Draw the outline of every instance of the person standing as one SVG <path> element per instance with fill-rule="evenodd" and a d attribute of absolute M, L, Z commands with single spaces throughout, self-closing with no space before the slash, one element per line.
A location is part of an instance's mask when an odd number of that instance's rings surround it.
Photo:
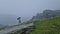
<path fill-rule="evenodd" d="M 18 17 L 17 19 L 20 25 L 21 21 L 21 17 Z"/>

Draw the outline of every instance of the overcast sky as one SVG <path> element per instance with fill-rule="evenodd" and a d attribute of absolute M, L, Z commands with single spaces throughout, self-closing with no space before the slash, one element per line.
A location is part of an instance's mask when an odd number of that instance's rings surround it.
<path fill-rule="evenodd" d="M 60 0 L 0 0 L 0 14 L 11 14 L 19 16 L 21 16 L 23 20 L 25 20 L 29 19 L 34 15 L 36 15 L 36 13 L 41 13 L 43 10 L 48 9 L 60 9 Z"/>

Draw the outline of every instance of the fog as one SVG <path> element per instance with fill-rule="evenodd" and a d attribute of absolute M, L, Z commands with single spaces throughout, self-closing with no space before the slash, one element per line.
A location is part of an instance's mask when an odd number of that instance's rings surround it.
<path fill-rule="evenodd" d="M 26 21 L 30 19 L 32 19 L 30 18 L 38 13 L 44 12 L 42 11 L 46 9 L 59 10 L 60 8 L 60 0 L 0 0 L 0 14 L 9 14 L 10 16 L 10 14 L 15 16 L 15 14 L 18 18 L 20 16 L 22 19 L 22 21 Z M 1 23 L 4 24 L 6 23 Z M 9 22 L 8 24 L 10 24 Z M 11 22 L 11 24 L 12 24 L 12 23 Z M 15 22 L 15 24 L 16 24 L 16 23 Z"/>

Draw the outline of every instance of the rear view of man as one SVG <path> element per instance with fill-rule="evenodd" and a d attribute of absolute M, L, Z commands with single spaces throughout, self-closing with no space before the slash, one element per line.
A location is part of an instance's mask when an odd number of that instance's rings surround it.
<path fill-rule="evenodd" d="M 21 22 L 21 17 L 18 17 L 17 19 L 19 22 L 20 24 Z"/>

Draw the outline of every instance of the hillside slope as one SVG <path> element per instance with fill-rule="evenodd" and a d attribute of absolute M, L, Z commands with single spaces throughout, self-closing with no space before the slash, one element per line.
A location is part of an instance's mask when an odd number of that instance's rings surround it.
<path fill-rule="evenodd" d="M 60 34 L 60 17 L 53 17 L 55 18 L 46 19 L 41 21 L 39 20 L 34 22 L 35 24 L 35 28 L 36 26 L 35 30 L 30 34 Z"/>

